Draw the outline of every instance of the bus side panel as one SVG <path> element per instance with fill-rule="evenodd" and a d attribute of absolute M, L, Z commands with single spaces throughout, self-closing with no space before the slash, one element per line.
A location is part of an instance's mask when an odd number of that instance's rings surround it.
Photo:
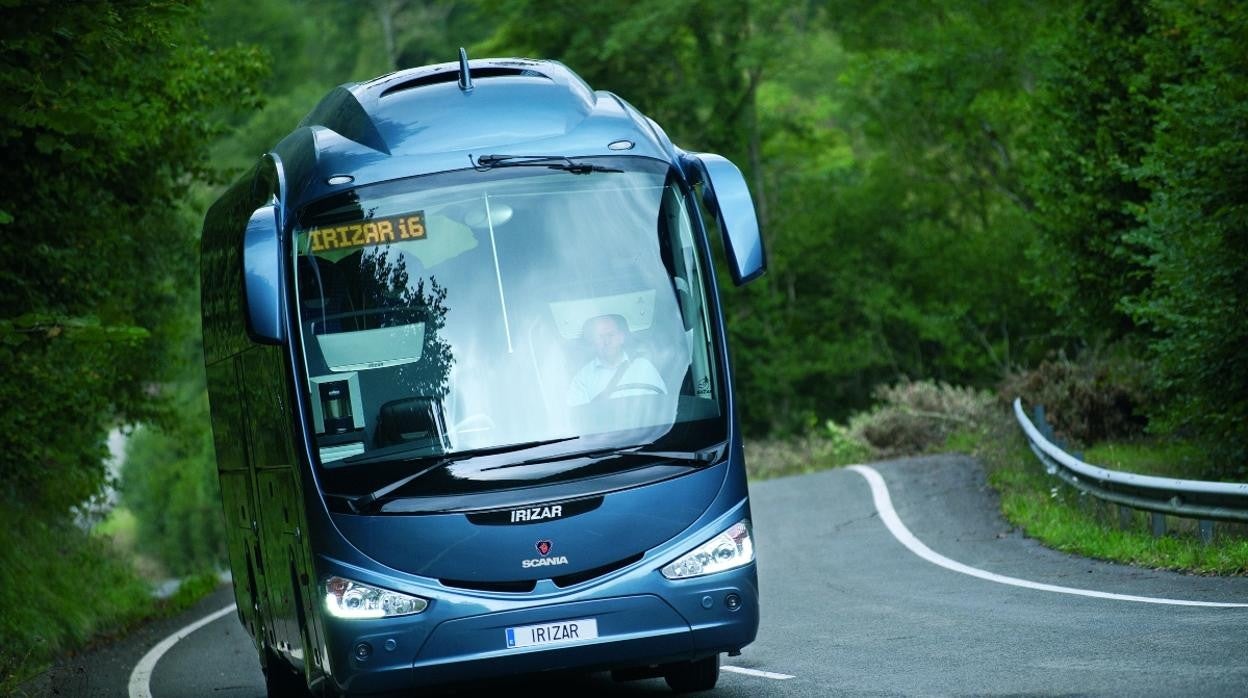
<path fill-rule="evenodd" d="M 265 570 L 263 583 L 271 647 L 287 656 L 293 666 L 300 668 L 310 658 L 315 666 L 320 666 L 319 642 L 315 628 L 308 622 L 316 599 L 310 553 L 307 549 L 306 525 L 295 456 L 295 438 L 282 351 L 278 348 L 256 347 L 243 355 L 242 384 L 248 409 L 247 443 L 251 444 L 252 461 L 256 476 L 260 548 Z"/>
<path fill-rule="evenodd" d="M 242 406 L 239 400 L 237 377 L 237 359 L 232 357 L 206 366 L 214 441 L 223 510 L 226 524 L 226 540 L 239 619 L 255 641 L 259 641 L 260 629 L 255 607 L 254 586 L 254 571 L 249 568 L 250 559 L 258 544 L 255 525 L 255 502 L 251 474 L 248 467 Z"/>
<path fill-rule="evenodd" d="M 291 523 L 291 503 L 287 493 L 291 487 L 291 477 L 289 468 L 259 468 L 256 475 L 259 495 L 261 554 L 264 560 L 265 573 L 263 585 L 268 602 L 268 626 L 270 633 L 269 643 L 274 649 L 284 652 L 300 649 L 294 593 L 289 572 L 294 561 L 289 551 L 295 542 L 294 527 Z"/>
<path fill-rule="evenodd" d="M 233 586 L 240 622 L 255 640 L 259 637 L 259 622 L 254 605 L 254 570 L 249 570 L 250 556 L 257 547 L 256 535 L 251 528 L 251 505 L 252 489 L 249 474 L 245 472 L 220 472 L 219 476 L 222 500 L 226 509 L 234 512 L 233 516 L 229 517 L 226 530 L 227 546 L 231 570 L 236 570 L 237 577 Z"/>
<path fill-rule="evenodd" d="M 273 644 L 274 635 L 270 630 L 271 605 L 266 582 L 275 578 L 275 573 L 266 568 L 256 472 L 257 465 L 284 464 L 290 468 L 289 443 L 286 456 L 274 459 L 269 441 L 256 438 L 253 413 L 256 401 L 243 370 L 246 356 L 257 351 L 245 334 L 242 292 L 242 251 L 244 230 L 252 212 L 269 199 L 273 193 L 255 185 L 267 161 L 263 160 L 240 178 L 211 207 L 205 218 L 201 243 L 201 270 L 203 342 L 222 501 L 227 523 L 227 542 L 240 621 L 252 636 L 257 648 Z"/>

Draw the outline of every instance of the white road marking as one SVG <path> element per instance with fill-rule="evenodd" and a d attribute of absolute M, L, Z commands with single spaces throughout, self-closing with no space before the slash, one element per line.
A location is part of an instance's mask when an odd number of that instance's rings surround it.
<path fill-rule="evenodd" d="M 885 481 L 875 469 L 861 465 L 854 465 L 847 468 L 860 474 L 866 479 L 871 489 L 875 506 L 882 520 L 892 535 L 912 552 L 927 561 L 953 571 L 993 582 L 1037 590 L 1113 600 L 1170 605 L 1233 608 L 1248 608 L 1248 603 L 1208 602 L 1127 595 L 1039 583 L 989 572 L 963 564 L 934 552 L 912 534 L 899 517 L 893 507 Z"/>
<path fill-rule="evenodd" d="M 783 680 L 795 678 L 793 675 L 784 674 L 746 668 L 725 665 L 721 665 L 721 670 L 731 672 L 747 675 L 778 680 Z"/>
<path fill-rule="evenodd" d="M 232 604 L 179 629 L 152 648 L 135 666 L 130 676 L 129 685 L 129 698 L 151 698 L 150 679 L 153 671 L 160 658 L 179 641 L 200 628 L 236 610 L 236 605 Z"/>

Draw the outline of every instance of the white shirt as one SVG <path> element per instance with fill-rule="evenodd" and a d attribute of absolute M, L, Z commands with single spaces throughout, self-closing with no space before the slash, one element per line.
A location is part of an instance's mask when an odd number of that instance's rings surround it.
<path fill-rule="evenodd" d="M 596 357 L 578 371 L 569 386 L 568 405 L 583 405 L 597 397 L 610 383 L 617 370 L 619 365 L 609 366 Z M 666 386 L 658 371 L 648 359 L 641 357 L 630 360 L 626 353 L 621 358 L 628 364 L 609 397 L 616 397 L 654 394 L 650 390 L 625 388 L 631 384 L 642 384 L 655 386 L 661 392 L 666 394 Z"/>

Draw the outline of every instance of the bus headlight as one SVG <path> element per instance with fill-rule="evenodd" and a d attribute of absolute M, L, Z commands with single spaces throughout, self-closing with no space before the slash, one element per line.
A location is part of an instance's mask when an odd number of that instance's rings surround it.
<path fill-rule="evenodd" d="M 326 609 L 333 617 L 354 619 L 389 617 L 416 614 L 425 610 L 429 603 L 423 598 L 371 586 L 340 577 L 335 576 L 327 579 L 324 584 Z"/>
<path fill-rule="evenodd" d="M 689 552 L 660 570 L 664 577 L 671 579 L 685 579 L 724 571 L 745 565 L 754 560 L 754 553 L 748 520 L 742 520 L 708 541 Z"/>

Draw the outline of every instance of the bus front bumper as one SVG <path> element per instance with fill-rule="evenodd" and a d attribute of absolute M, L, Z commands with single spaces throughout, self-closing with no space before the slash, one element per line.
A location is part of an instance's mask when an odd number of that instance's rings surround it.
<path fill-rule="evenodd" d="M 385 620 L 382 624 L 326 619 L 327 651 L 335 685 L 351 695 L 401 692 L 428 685 L 457 683 L 549 671 L 593 671 L 689 661 L 719 653 L 738 650 L 754 640 L 759 623 L 756 567 L 752 565 L 702 578 L 662 583 L 663 588 L 644 593 L 598 598 L 575 594 L 577 600 L 531 599 L 523 607 L 485 612 L 473 602 L 459 603 L 444 599 L 430 605 L 431 614 Z M 508 628 L 594 619 L 598 638 L 522 647 L 508 647 Z"/>

